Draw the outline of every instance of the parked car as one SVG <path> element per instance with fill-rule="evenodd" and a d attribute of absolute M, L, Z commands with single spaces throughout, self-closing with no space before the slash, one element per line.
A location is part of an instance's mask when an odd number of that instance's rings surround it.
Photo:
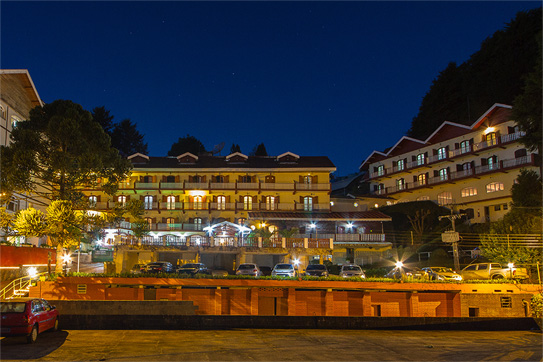
<path fill-rule="evenodd" d="M 296 273 L 294 266 L 292 264 L 288 264 L 280 263 L 281 264 L 276 264 L 272 271 L 272 276 L 293 277 L 295 277 Z"/>
<path fill-rule="evenodd" d="M 259 266 L 261 272 L 263 276 L 271 276 L 272 272 L 272 267 L 266 266 Z"/>
<path fill-rule="evenodd" d="M 131 268 L 130 273 L 133 274 L 139 274 L 145 271 L 145 264 L 136 264 Z"/>
<path fill-rule="evenodd" d="M 158 262 L 153 262 L 146 264 L 143 271 L 147 273 L 170 273 L 174 272 L 174 268 L 172 264 L 170 262 L 160 261 L 156 261 Z"/>
<path fill-rule="evenodd" d="M 388 272 L 385 276 L 385 278 L 397 279 L 401 279 L 403 277 L 415 279 L 428 279 L 429 277 L 426 271 L 416 267 L 396 267 Z"/>
<path fill-rule="evenodd" d="M 211 273 L 208 269 L 205 264 L 201 263 L 188 263 L 190 264 L 185 264 L 181 266 L 181 267 L 177 269 L 177 273 L 182 274 L 187 274 L 191 275 L 202 274 L 211 275 Z"/>
<path fill-rule="evenodd" d="M 508 278 L 517 279 L 527 279 L 528 275 L 525 268 L 507 267 L 504 268 L 501 264 L 497 263 L 475 263 L 469 265 L 463 269 L 460 273 L 464 280 L 477 279 L 510 279 Z"/>
<path fill-rule="evenodd" d="M 310 276 L 324 277 L 328 277 L 329 273 L 326 266 L 322 264 L 309 264 L 306 268 L 305 275 Z"/>
<path fill-rule="evenodd" d="M 59 314 L 55 306 L 51 306 L 46 300 L 38 298 L 14 298 L 16 299 L 2 300 L 0 302 L 1 325 L 0 332 L 1 336 L 7 337 L 12 336 L 27 336 L 27 343 L 33 343 L 37 341 L 38 334 L 50 329 L 58 330 Z"/>
<path fill-rule="evenodd" d="M 345 278 L 353 277 L 357 277 L 365 279 L 365 274 L 359 265 L 349 264 L 348 265 L 344 265 L 342 266 L 340 271 L 339 276 Z"/>
<path fill-rule="evenodd" d="M 256 264 L 248 263 L 244 263 L 239 265 L 236 271 L 236 275 L 246 275 L 258 277 L 263 275 L 262 274 L 259 268 Z"/>
<path fill-rule="evenodd" d="M 434 280 L 457 281 L 462 281 L 462 276 L 450 268 L 444 267 L 426 267 L 422 268 L 428 275 L 429 279 Z"/>

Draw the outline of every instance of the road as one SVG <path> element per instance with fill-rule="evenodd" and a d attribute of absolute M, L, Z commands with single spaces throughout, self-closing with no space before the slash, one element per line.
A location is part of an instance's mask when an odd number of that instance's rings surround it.
<path fill-rule="evenodd" d="M 542 361 L 542 336 L 540 331 L 479 332 L 463 331 L 382 331 L 360 330 L 287 330 L 235 329 L 215 331 L 187 330 L 172 331 L 126 330 L 93 331 L 73 330 L 43 333 L 35 345 L 25 345 L 25 338 L 1 339 L 0 344 L 0 357 L 1 361 L 21 360 L 44 361 L 355 361 Z"/>

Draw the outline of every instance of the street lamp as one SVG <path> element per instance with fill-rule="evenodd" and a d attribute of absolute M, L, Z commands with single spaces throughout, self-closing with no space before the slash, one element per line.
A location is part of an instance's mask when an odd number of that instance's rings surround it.
<path fill-rule="evenodd" d="M 68 254 L 64 254 L 62 257 L 62 259 L 64 263 L 64 272 L 65 276 L 67 275 L 68 263 L 71 259 L 71 256 Z"/>
<path fill-rule="evenodd" d="M 296 273 L 297 276 L 298 274 L 298 265 L 300 264 L 300 260 L 298 258 L 294 258 L 296 259 L 293 259 L 293 263 L 295 267 Z"/>
<path fill-rule="evenodd" d="M 319 238 L 318 237 L 318 231 L 316 223 L 311 223 L 309 226 L 310 228 L 315 230 L 315 239 Z"/>
<path fill-rule="evenodd" d="M 510 279 L 512 279 L 513 273 L 512 269 L 514 268 L 514 263 L 510 262 L 509 264 L 508 262 L 508 266 L 510 271 Z"/>
<path fill-rule="evenodd" d="M 32 279 L 36 277 L 38 273 L 37 274 L 37 269 L 35 267 L 31 267 L 27 269 L 28 276 Z"/>

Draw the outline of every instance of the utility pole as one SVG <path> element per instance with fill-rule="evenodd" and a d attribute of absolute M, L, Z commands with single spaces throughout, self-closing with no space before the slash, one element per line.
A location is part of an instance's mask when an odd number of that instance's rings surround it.
<path fill-rule="evenodd" d="M 442 233 L 442 242 L 448 242 L 452 243 L 453 252 L 454 264 L 455 271 L 460 271 L 458 246 L 459 236 L 455 229 L 455 219 L 461 218 L 465 214 L 453 214 L 453 210 L 451 208 L 451 215 L 440 216 L 438 220 L 445 218 L 451 221 L 452 225 L 452 231 Z"/>

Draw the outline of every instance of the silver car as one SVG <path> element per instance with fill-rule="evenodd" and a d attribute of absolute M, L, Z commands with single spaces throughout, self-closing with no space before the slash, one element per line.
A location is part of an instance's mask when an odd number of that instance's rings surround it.
<path fill-rule="evenodd" d="M 296 272 L 294 266 L 291 264 L 276 264 L 273 270 L 272 271 L 272 276 L 293 277 L 295 277 Z"/>
<path fill-rule="evenodd" d="M 360 266 L 352 264 L 348 264 L 350 265 L 343 265 L 339 274 L 339 276 L 345 278 L 356 277 L 364 279 L 366 278 L 364 271 L 360 268 Z"/>
<path fill-rule="evenodd" d="M 244 263 L 239 265 L 236 271 L 236 275 L 248 275 L 258 277 L 262 276 L 262 273 L 259 268 L 256 264 L 248 263 Z"/>
<path fill-rule="evenodd" d="M 430 279 L 434 280 L 457 281 L 462 281 L 462 276 L 457 273 L 450 268 L 444 267 L 426 267 L 421 269 L 426 271 Z"/>

